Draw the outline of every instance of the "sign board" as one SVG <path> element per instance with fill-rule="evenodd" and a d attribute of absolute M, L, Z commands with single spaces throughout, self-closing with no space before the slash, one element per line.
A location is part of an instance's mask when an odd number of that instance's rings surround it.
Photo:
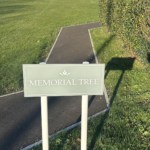
<path fill-rule="evenodd" d="M 97 95 L 103 95 L 104 79 L 104 73 L 105 65 L 103 64 L 44 64 L 46 65 L 40 64 L 24 64 L 23 67 L 24 88 L 24 96 L 27 97 L 31 97 L 52 96 L 66 96 Z"/>

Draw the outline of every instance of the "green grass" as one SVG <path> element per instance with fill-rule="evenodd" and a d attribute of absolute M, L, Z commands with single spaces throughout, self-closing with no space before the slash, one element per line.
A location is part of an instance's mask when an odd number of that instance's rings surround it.
<path fill-rule="evenodd" d="M 149 78 L 150 70 L 150 64 L 146 65 L 142 63 L 143 58 L 136 55 L 132 49 L 126 49 L 126 47 L 119 38 L 107 32 L 106 28 L 92 30 L 92 35 L 94 42 L 95 48 L 97 52 L 98 58 L 110 68 L 110 70 L 105 80 L 106 87 L 111 101 L 111 106 L 110 111 L 89 121 L 88 134 L 88 149 L 91 150 L 149 150 L 150 148 L 149 142 L 150 136 L 150 116 L 149 118 L 150 92 Z M 0 94 L 8 93 L 22 89 L 22 64 L 27 63 L 38 63 L 44 60 L 61 26 L 98 21 L 98 10 L 97 1 L 93 0 L 85 1 L 87 0 L 78 0 L 74 1 L 64 0 L 60 1 L 56 0 L 31 0 L 33 1 L 14 0 L 10 1 L 6 0 L 0 0 Z M 73 150 L 80 149 L 80 127 L 79 127 L 71 131 L 60 134 L 55 138 L 50 139 L 50 144 L 51 150 L 68 150 L 72 149 Z M 131 70 L 130 63 L 122 61 L 119 59 L 115 59 L 117 63 L 124 62 L 124 64 L 116 67 L 109 61 L 113 58 L 121 58 L 123 57 L 137 57 Z M 42 149 L 39 145 L 35 150 Z M 119 68 L 118 71 L 114 68 Z M 123 69 L 127 69 L 124 72 Z"/>
<path fill-rule="evenodd" d="M 130 49 L 126 49 L 122 41 L 117 37 L 106 31 L 108 30 L 105 27 L 101 28 L 92 30 L 92 35 L 94 42 L 95 48 L 97 52 L 98 58 L 101 62 L 105 63 L 107 67 L 105 68 L 110 69 L 105 79 L 105 84 L 109 95 L 110 101 L 110 111 L 95 118 L 91 119 L 88 123 L 88 149 L 91 150 L 150 150 L 150 145 L 149 141 L 150 137 L 150 108 L 149 110 L 150 102 L 150 86 L 149 84 L 150 64 L 146 65 L 142 63 L 142 59 L 138 56 Z M 65 132 L 60 134 L 54 138 L 49 140 L 50 150 L 80 150 L 80 126 L 71 131 Z M 33 150 L 41 150 L 41 144 L 40 146 L 33 148 Z M 133 65 L 131 63 L 130 59 L 135 58 Z M 121 60 L 124 58 L 129 58 L 126 62 Z M 114 61 L 109 61 L 115 58 L 116 62 Z M 113 64 L 117 62 L 119 64 Z"/>
<path fill-rule="evenodd" d="M 41 61 L 45 60 L 46 57 L 61 27 L 65 26 L 86 23 L 98 21 L 99 19 L 99 14 L 98 1 L 92 0 L 87 1 L 85 0 L 41 0 L 8 0 L 0 0 L 0 95 L 16 91 L 21 90 L 23 86 L 22 83 L 22 64 L 38 63 Z"/>

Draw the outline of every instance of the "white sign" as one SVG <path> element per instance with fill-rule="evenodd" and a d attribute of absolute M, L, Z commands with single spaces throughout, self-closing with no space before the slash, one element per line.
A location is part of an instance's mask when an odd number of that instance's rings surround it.
<path fill-rule="evenodd" d="M 24 90 L 25 97 L 30 97 L 51 96 L 65 96 L 86 95 L 103 95 L 104 79 L 104 73 L 105 65 L 103 64 L 73 64 L 48 64 L 44 65 L 38 64 L 34 64 L 32 65 L 23 65 Z"/>

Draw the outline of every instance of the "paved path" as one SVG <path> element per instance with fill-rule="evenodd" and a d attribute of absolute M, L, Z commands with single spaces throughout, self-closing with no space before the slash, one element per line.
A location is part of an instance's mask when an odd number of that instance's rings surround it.
<path fill-rule="evenodd" d="M 24 147 L 37 141 L 41 140 L 41 127 L 40 98 L 24 98 L 22 91 L 18 93 L 6 96 L 0 97 L 0 150 L 16 150 Z M 50 54 L 47 60 L 47 63 L 80 63 L 80 64 L 84 61 L 90 61 L 91 63 L 95 63 L 95 59 L 93 54 L 92 47 L 88 31 L 88 29 L 92 28 L 99 27 L 99 23 L 92 23 L 90 24 L 82 25 L 62 28 L 62 29 L 58 38 L 52 49 Z M 49 109 L 49 135 L 50 135 L 58 131 L 67 127 L 80 121 L 81 105 L 81 97 L 49 97 L 48 105 Z M 89 114 L 90 116 L 95 114 L 106 109 L 107 105 L 105 99 L 105 95 L 101 96 L 93 96 L 89 97 Z"/>

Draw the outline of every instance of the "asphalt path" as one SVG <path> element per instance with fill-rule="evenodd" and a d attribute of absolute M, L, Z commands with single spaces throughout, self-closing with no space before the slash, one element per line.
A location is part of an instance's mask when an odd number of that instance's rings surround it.
<path fill-rule="evenodd" d="M 40 98 L 24 98 L 24 93 L 22 92 L 12 94 L 3 96 L 0 97 L 0 150 L 17 150 L 23 148 L 40 140 L 41 140 L 41 117 Z M 92 28 L 100 27 L 100 23 L 91 23 L 89 24 L 66 27 L 62 28 L 58 37 L 52 48 L 46 61 L 49 64 L 80 64 L 85 61 L 89 61 L 91 63 L 95 63 L 95 57 L 92 46 L 88 30 Z M 80 122 L 81 116 L 80 117 L 81 111 L 81 96 L 76 96 L 72 97 L 48 97 L 48 112 L 49 132 L 49 136 L 76 123 Z M 104 95 L 102 96 L 89 96 L 89 116 L 91 116 L 105 110 L 107 107 L 106 99 Z"/>

